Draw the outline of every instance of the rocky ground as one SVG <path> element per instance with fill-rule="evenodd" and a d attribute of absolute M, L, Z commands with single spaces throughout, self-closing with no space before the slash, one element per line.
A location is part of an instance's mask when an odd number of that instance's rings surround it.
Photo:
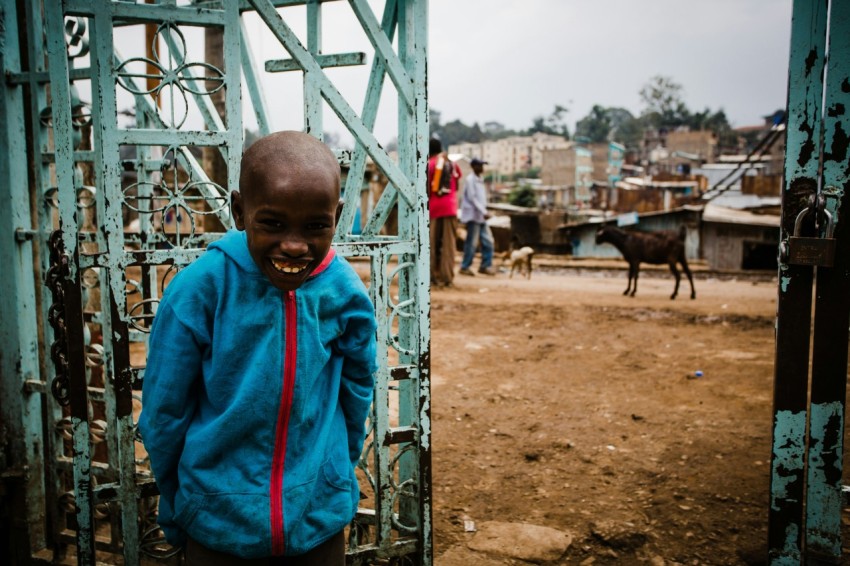
<path fill-rule="evenodd" d="M 531 281 L 516 277 L 457 277 L 455 288 L 435 290 L 432 298 L 433 466 L 436 565 L 465 566 L 504 564 L 765 564 L 766 554 L 776 283 L 771 274 L 753 278 L 720 277 L 702 271 L 696 282 L 697 300 L 689 300 L 687 287 L 671 302 L 672 278 L 661 271 L 643 273 L 636 298 L 624 297 L 625 272 L 590 270 L 536 271 Z"/>

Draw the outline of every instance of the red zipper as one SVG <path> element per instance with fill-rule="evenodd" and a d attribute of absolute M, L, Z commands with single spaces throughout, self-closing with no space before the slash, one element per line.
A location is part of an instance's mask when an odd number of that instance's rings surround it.
<path fill-rule="evenodd" d="M 284 299 L 285 321 L 285 351 L 283 377 L 283 385 L 277 420 L 275 444 L 272 466 L 272 473 L 270 489 L 270 503 L 272 546 L 272 554 L 278 556 L 283 554 L 285 549 L 283 513 L 283 484 L 288 427 L 293 395 L 296 373 L 297 345 L 297 310 L 295 296 L 295 291 L 287 291 Z"/>

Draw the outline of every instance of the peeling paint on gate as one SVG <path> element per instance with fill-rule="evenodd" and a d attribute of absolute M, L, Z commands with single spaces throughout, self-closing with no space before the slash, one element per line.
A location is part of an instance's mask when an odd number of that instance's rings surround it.
<path fill-rule="evenodd" d="M 773 490 L 771 496 L 771 507 L 775 510 L 779 510 L 781 502 L 787 499 L 789 495 L 794 491 L 788 488 L 793 482 L 802 482 L 802 476 L 794 471 L 801 469 L 803 464 L 804 446 L 799 440 L 804 438 L 806 427 L 806 413 L 793 413 L 789 411 L 780 411 L 774 417 L 774 436 L 772 452 L 773 456 L 772 471 L 774 479 Z"/>
<path fill-rule="evenodd" d="M 429 249 L 425 161 L 427 138 L 427 0 L 386 0 L 380 23 L 366 0 L 350 0 L 349 7 L 375 50 L 362 114 L 356 114 L 325 73 L 324 66 L 363 63 L 363 54 L 323 54 L 321 46 L 321 1 L 163 2 L 155 5 L 109 0 L 24 0 L 4 7 L 2 40 L 17 46 L 14 6 L 25 5 L 30 42 L 25 47 L 32 62 L 44 60 L 44 28 L 49 65 L 23 70 L 11 63 L 6 49 L 0 49 L 17 125 L 1 123 L 4 135 L 19 138 L 8 146 L 17 166 L 35 163 L 34 211 L 29 210 L 27 194 L 14 194 L 16 221 L 7 221 L 1 205 L 0 216 L 15 241 L 0 244 L 0 255 L 14 248 L 24 296 L 0 296 L 5 321 L 18 322 L 26 315 L 59 321 L 56 335 L 46 326 L 45 340 L 70 359 L 68 381 L 57 381 L 52 361 L 42 360 L 47 376 L 39 373 L 35 321 L 20 342 L 28 358 L 0 362 L 6 374 L 25 380 L 27 396 L 18 417 L 30 444 L 26 461 L 36 472 L 26 487 L 30 498 L 61 509 L 47 513 L 34 504 L 26 526 L 32 542 L 24 553 L 69 546 L 68 530 L 77 525 L 76 553 L 80 564 L 94 564 L 111 555 L 131 566 L 146 560 L 164 560 L 178 552 L 159 541 L 154 518 L 155 484 L 135 451 L 139 442 L 133 420 L 145 367 L 131 367 L 131 346 L 143 348 L 162 285 L 220 236 L 211 232 L 165 232 L 163 210 L 170 207 L 191 218 L 208 213 L 229 227 L 228 190 L 238 185 L 238 160 L 231 160 L 226 182 L 213 183 L 188 146 L 212 147 L 226 158 L 242 154 L 242 75 L 263 133 L 271 129 L 239 14 L 256 10 L 293 59 L 271 66 L 304 74 L 306 129 L 320 137 L 322 101 L 328 103 L 356 139 L 355 151 L 336 151 L 339 161 L 350 168 L 345 190 L 345 204 L 333 246 L 342 256 L 368 258 L 372 272 L 370 290 L 379 323 L 380 354 L 375 404 L 358 473 L 372 491 L 373 506 L 359 509 L 349 540 L 349 563 L 364 564 L 381 561 L 427 565 L 432 563 Z M 151 101 L 145 82 L 157 77 L 161 89 L 195 80 L 208 72 L 224 85 L 224 118 L 220 117 L 205 89 L 189 90 L 185 100 L 196 108 L 205 129 L 192 130 Z M 112 42 L 125 25 L 154 24 L 163 53 L 177 52 L 181 71 L 147 73 L 133 69 Z M 214 27 L 222 30 L 225 65 L 215 69 L 193 63 L 180 26 Z M 398 162 L 391 159 L 372 134 L 386 77 L 398 96 Z M 41 289 L 31 278 L 33 240 L 45 248 L 58 220 L 62 252 L 53 262 L 68 267 L 50 288 Z M 361 236 L 353 234 L 353 219 L 368 155 L 391 181 L 380 200 L 367 212 Z M 71 81 L 91 79 L 91 146 L 77 147 L 80 134 Z M 292 32 L 277 7 L 306 4 L 308 23 L 306 48 Z M 118 93 L 130 93 L 136 109 L 135 124 L 118 125 Z M 74 45 L 89 52 L 90 69 L 69 54 L 64 22 L 74 29 Z M 26 191 L 26 173 L 7 174 L 0 168 L 9 190 Z M 192 209 L 183 189 L 190 184 L 211 210 Z M 122 169 L 129 163 L 138 177 L 130 192 L 121 180 Z M 397 208 L 399 234 L 381 234 L 388 217 Z M 190 179 L 169 185 L 161 181 L 167 166 Z M 23 87 L 31 90 L 33 103 L 29 109 L 14 99 Z M 20 137 L 26 121 L 35 135 L 29 148 Z M 82 166 L 93 170 L 90 186 L 80 187 Z M 131 231 L 122 214 L 129 209 L 139 222 Z M 135 147 L 135 158 L 119 155 L 119 146 Z M 389 398 L 399 405 L 398 416 L 389 414 Z M 42 273 L 51 267 L 47 254 L 41 254 Z M 81 207 L 82 190 L 95 202 Z M 42 296 L 43 312 L 35 308 L 35 294 Z M 68 397 L 53 397 L 51 383 Z M 36 228 L 25 223 L 33 214 L 39 219 Z M 4 346 L 12 340 L 2 322 Z M 53 295 L 65 297 L 61 310 Z"/>
<path fill-rule="evenodd" d="M 787 181 L 782 197 L 782 209 L 774 398 L 774 419 L 769 526 L 769 564 L 836 563 L 841 559 L 841 537 L 843 446 L 850 315 L 850 233 L 844 225 L 842 207 L 849 206 L 850 168 L 847 161 L 850 150 L 850 120 L 845 111 L 850 105 L 850 35 L 850 6 L 847 2 L 795 0 L 789 69 L 788 118 L 785 177 Z M 836 250 L 830 261 L 818 261 L 818 266 L 790 264 L 787 241 L 794 235 L 815 239 L 831 237 L 820 249 Z M 801 220 L 800 235 L 794 232 L 796 218 Z"/>
<path fill-rule="evenodd" d="M 841 553 L 840 526 L 841 513 L 830 512 L 836 508 L 841 509 L 841 492 L 831 488 L 841 483 L 843 456 L 843 444 L 836 434 L 844 429 L 844 405 L 839 402 L 825 404 L 813 404 L 810 409 L 811 415 L 811 431 L 808 464 L 808 482 L 810 486 L 809 497 L 811 501 L 807 507 L 807 527 L 809 539 L 820 548 L 829 548 Z"/>

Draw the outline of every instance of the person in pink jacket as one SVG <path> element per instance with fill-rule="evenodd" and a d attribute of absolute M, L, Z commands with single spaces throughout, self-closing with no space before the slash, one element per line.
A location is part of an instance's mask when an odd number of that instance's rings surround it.
<path fill-rule="evenodd" d="M 456 243 L 456 234 L 458 222 L 457 211 L 458 204 L 457 200 L 458 182 L 461 177 L 461 171 L 457 164 L 451 162 L 442 150 L 442 145 L 439 139 L 431 138 L 429 145 L 429 156 L 427 173 L 429 201 L 431 260 L 431 287 L 449 287 L 453 285 L 454 271 L 454 258 Z"/>

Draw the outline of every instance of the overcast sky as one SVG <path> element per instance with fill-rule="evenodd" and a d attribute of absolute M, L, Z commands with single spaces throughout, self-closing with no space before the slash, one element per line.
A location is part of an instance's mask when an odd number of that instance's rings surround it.
<path fill-rule="evenodd" d="M 683 86 L 686 105 L 693 111 L 722 108 L 734 127 L 761 123 L 761 117 L 785 106 L 792 0 L 526 0 L 521 2 L 502 0 L 431 0 L 429 88 L 431 106 L 441 111 L 443 122 L 458 118 L 466 123 L 497 120 L 512 128 L 527 128 L 535 116 L 549 114 L 557 103 L 570 109 L 567 120 L 573 132 L 575 122 L 587 115 L 594 104 L 624 107 L 636 115 L 641 109 L 639 90 L 653 75 L 665 75 Z"/>
<path fill-rule="evenodd" d="M 684 101 L 692 111 L 724 109 L 733 126 L 753 125 L 785 104 L 792 0 L 464 0 L 429 0 L 429 104 L 441 113 L 443 123 L 456 119 L 468 124 L 497 121 L 512 129 L 528 128 L 535 117 L 549 115 L 556 104 L 569 108 L 566 120 L 573 133 L 576 121 L 587 115 L 593 105 L 624 107 L 636 115 L 641 109 L 639 90 L 652 76 L 663 75 L 682 85 Z M 328 2 L 323 4 L 323 53 L 366 51 L 368 65 L 327 70 L 328 75 L 357 112 L 361 113 L 372 50 L 347 2 Z M 274 129 L 303 128 L 301 73 L 266 73 L 263 83 Z M 245 16 L 252 48 L 260 65 L 266 59 L 287 58 L 286 52 L 255 15 Z M 375 132 L 380 143 L 391 141 L 397 131 L 394 92 L 387 86 Z M 304 6 L 281 10 L 286 20 L 303 42 L 306 17 Z M 115 37 L 126 58 L 145 42 L 129 30 Z M 185 31 L 191 59 L 203 58 L 202 32 Z M 343 143 L 350 137 L 328 109 L 324 129 L 344 135 Z M 380 21 L 384 0 L 368 0 Z M 255 122 L 247 112 L 245 126 L 254 128 Z"/>

